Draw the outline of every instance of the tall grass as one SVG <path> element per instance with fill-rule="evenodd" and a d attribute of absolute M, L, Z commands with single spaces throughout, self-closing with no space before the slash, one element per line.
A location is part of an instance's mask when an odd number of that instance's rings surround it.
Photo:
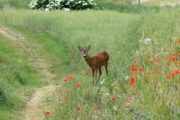
<path fill-rule="evenodd" d="M 180 9 L 168 9 L 164 8 L 157 13 L 144 14 L 140 15 L 134 14 L 127 14 L 109 11 L 102 11 L 64 12 L 59 12 L 55 11 L 51 12 L 33 11 L 17 11 L 1 12 L 1 25 L 11 27 L 26 34 L 32 38 L 38 37 L 35 41 L 44 44 L 45 51 L 46 51 L 55 59 L 57 57 L 53 67 L 57 70 L 61 67 L 56 65 L 58 65 L 58 60 L 63 60 L 65 68 L 63 68 L 64 77 L 70 76 L 70 80 L 64 83 L 62 79 L 58 83 L 63 85 L 63 89 L 60 89 L 57 93 L 57 99 L 53 98 L 51 103 L 54 108 L 52 119 L 58 120 L 59 119 L 138 119 L 178 119 L 179 99 L 179 84 L 178 77 L 174 79 L 173 78 L 167 79 L 162 74 L 156 78 L 157 82 L 154 80 L 154 76 L 151 76 L 149 82 L 144 81 L 145 77 L 142 71 L 133 72 L 129 70 L 131 65 L 143 68 L 145 74 L 151 68 L 146 60 L 153 59 L 157 56 L 153 56 L 154 51 L 160 51 L 166 49 L 168 53 L 158 65 L 165 66 L 165 67 L 156 66 L 153 70 L 161 70 L 165 75 L 171 71 L 171 69 L 166 70 L 169 65 L 166 62 L 165 58 L 170 56 L 171 52 L 179 53 L 179 48 L 174 51 L 175 41 L 179 39 L 180 30 L 179 11 Z M 86 46 L 91 45 L 90 54 L 94 54 L 101 49 L 108 51 L 110 55 L 110 61 L 109 65 L 110 75 L 106 77 L 103 70 L 103 75 L 97 85 L 92 85 L 90 76 L 86 76 L 85 73 L 90 70 L 85 63 L 81 54 L 77 47 L 79 45 Z M 147 46 L 141 44 L 138 42 L 146 39 L 144 38 L 150 38 L 155 44 L 151 44 Z M 135 76 L 136 89 L 134 90 L 129 83 L 129 77 Z M 172 70 L 178 68 L 177 63 L 179 59 L 178 57 L 171 65 Z M 170 93 L 175 90 L 176 98 Z M 174 83 L 176 86 L 168 86 L 168 82 L 170 84 Z M 170 40 L 174 42 L 172 46 L 169 43 Z M 45 35 L 48 39 L 41 37 Z M 48 44 L 51 40 L 53 44 Z M 172 98 L 171 104 L 168 104 Z M 158 100 L 162 102 L 158 104 Z M 172 112 L 175 110 L 175 114 Z M 144 53 L 149 52 L 149 54 Z M 170 88 L 171 90 L 167 92 Z"/>
<path fill-rule="evenodd" d="M 11 119 L 15 119 L 19 117 L 19 113 L 15 113 L 14 111 L 15 109 L 19 109 L 23 106 L 24 102 L 24 97 L 30 93 L 33 89 L 34 88 L 41 85 L 41 81 L 40 81 L 38 76 L 35 71 L 31 68 L 28 62 L 26 55 L 19 49 L 14 45 L 8 42 L 7 43 L 8 39 L 3 37 L 4 36 L 0 36 L 0 69 L 1 73 L 0 82 L 0 112 L 0 119 L 3 120 Z"/>

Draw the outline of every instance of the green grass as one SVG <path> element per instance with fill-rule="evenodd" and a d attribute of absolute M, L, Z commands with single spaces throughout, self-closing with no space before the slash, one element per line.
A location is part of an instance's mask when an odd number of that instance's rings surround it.
<path fill-rule="evenodd" d="M 179 53 L 179 46 L 175 44 L 175 41 L 179 39 L 180 29 L 179 30 L 180 23 L 179 16 L 180 8 L 173 9 L 163 8 L 156 13 L 154 12 L 146 12 L 149 14 L 139 14 L 121 13 L 114 11 L 110 11 L 106 10 L 102 11 L 91 11 L 61 12 L 57 11 L 49 12 L 21 10 L 0 12 L 1 16 L 0 21 L 1 25 L 12 28 L 22 33 L 35 43 L 41 44 L 45 54 L 49 61 L 53 63 L 53 67 L 52 70 L 56 73 L 64 71 L 59 76 L 57 83 L 61 85 L 63 81 L 60 77 L 65 77 L 71 74 L 75 74 L 75 79 L 63 84 L 63 87 L 67 88 L 68 92 L 63 92 L 60 90 L 56 97 L 51 99 L 50 103 L 53 108 L 53 114 L 52 119 L 56 120 L 61 119 L 72 119 L 76 118 L 83 119 L 101 119 L 135 119 L 139 114 L 146 117 L 144 119 L 153 119 L 157 120 L 168 119 L 178 119 L 179 113 L 172 115 L 172 108 L 179 109 L 179 91 L 174 87 L 179 87 L 178 77 L 168 79 L 164 76 L 178 67 L 176 63 L 179 59 L 179 58 L 170 65 L 166 63 L 166 57 L 169 57 L 173 53 Z M 91 77 L 85 75 L 85 72 L 90 71 L 85 62 L 78 48 L 78 45 L 86 46 L 91 45 L 90 54 L 94 54 L 101 49 L 108 51 L 110 55 L 110 67 L 109 65 L 110 75 L 106 78 L 104 71 L 100 81 L 106 80 L 102 85 L 91 85 Z M 160 56 L 163 52 L 163 59 L 153 70 L 162 71 L 163 75 L 158 76 L 159 81 L 155 81 L 154 74 L 149 78 L 150 82 L 145 82 L 144 80 L 147 76 L 142 73 L 135 73 L 128 70 L 133 61 L 136 60 L 136 66 L 145 68 L 144 73 L 148 72 L 151 68 L 149 64 L 147 64 L 147 60 L 155 58 L 154 51 L 160 51 Z M 127 76 L 136 76 L 136 90 L 133 90 L 129 84 L 129 80 L 126 79 Z M 150 38 L 157 44 L 151 44 L 148 46 L 139 43 L 139 40 L 143 40 L 146 38 Z M 133 104 L 127 105 L 128 98 L 133 98 Z M 77 113 L 76 110 L 77 106 L 81 108 L 81 112 Z M 112 100 L 112 95 L 118 96 L 117 100 Z M 64 101 L 62 96 L 68 96 L 68 101 Z M 81 84 L 80 88 L 75 87 L 79 81 Z M 96 110 L 92 109 L 93 104 L 98 108 Z M 167 54 L 164 56 L 163 49 L 166 49 Z M 169 44 L 171 39 L 173 40 L 173 44 Z M 158 65 L 165 66 L 160 68 Z M 177 50 L 173 50 L 176 46 Z M 152 11 L 157 9 L 150 8 L 152 9 Z M 149 52 L 149 54 L 144 53 Z"/>
<path fill-rule="evenodd" d="M 1 73 L 0 82 L 0 112 L 0 118 L 1 120 L 14 119 L 14 115 L 18 120 L 19 113 L 14 111 L 16 109 L 21 109 L 24 103 L 24 99 L 26 95 L 30 94 L 34 88 L 39 87 L 41 84 L 41 80 L 40 82 L 39 77 L 36 73 L 30 66 L 28 62 L 26 54 L 24 53 L 14 45 L 9 43 L 7 38 L 5 38 L 2 36 L 0 36 L 0 69 Z"/>

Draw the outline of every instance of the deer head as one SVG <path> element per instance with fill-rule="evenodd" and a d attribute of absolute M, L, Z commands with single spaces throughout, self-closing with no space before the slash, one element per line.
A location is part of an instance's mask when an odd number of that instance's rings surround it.
<path fill-rule="evenodd" d="M 90 45 L 87 47 L 83 47 L 79 46 L 79 50 L 82 52 L 83 56 L 83 57 L 87 57 L 88 56 L 88 52 L 90 49 Z"/>

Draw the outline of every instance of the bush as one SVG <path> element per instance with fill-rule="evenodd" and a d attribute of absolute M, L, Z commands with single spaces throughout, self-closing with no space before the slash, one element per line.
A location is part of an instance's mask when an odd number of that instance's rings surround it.
<path fill-rule="evenodd" d="M 76 10 L 85 9 L 92 8 L 97 5 L 96 4 L 94 1 L 95 0 L 32 0 L 29 5 L 30 8 L 35 9 L 44 9 L 48 10 L 59 9 L 64 9 L 68 8 L 72 10 Z"/>

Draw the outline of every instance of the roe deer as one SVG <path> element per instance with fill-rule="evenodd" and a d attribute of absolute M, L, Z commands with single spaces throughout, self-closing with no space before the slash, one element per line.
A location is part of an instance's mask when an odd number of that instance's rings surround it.
<path fill-rule="evenodd" d="M 103 66 L 105 66 L 106 73 L 108 76 L 108 66 L 109 54 L 105 51 L 98 52 L 96 55 L 91 57 L 88 53 L 89 49 L 90 51 L 90 46 L 86 47 L 80 47 L 79 45 L 79 50 L 82 51 L 83 54 L 83 58 L 84 57 L 87 64 L 88 64 L 92 71 L 93 79 L 93 84 L 94 82 L 94 78 L 97 78 L 97 71 L 99 71 L 99 74 L 98 81 L 102 73 L 101 68 Z"/>

